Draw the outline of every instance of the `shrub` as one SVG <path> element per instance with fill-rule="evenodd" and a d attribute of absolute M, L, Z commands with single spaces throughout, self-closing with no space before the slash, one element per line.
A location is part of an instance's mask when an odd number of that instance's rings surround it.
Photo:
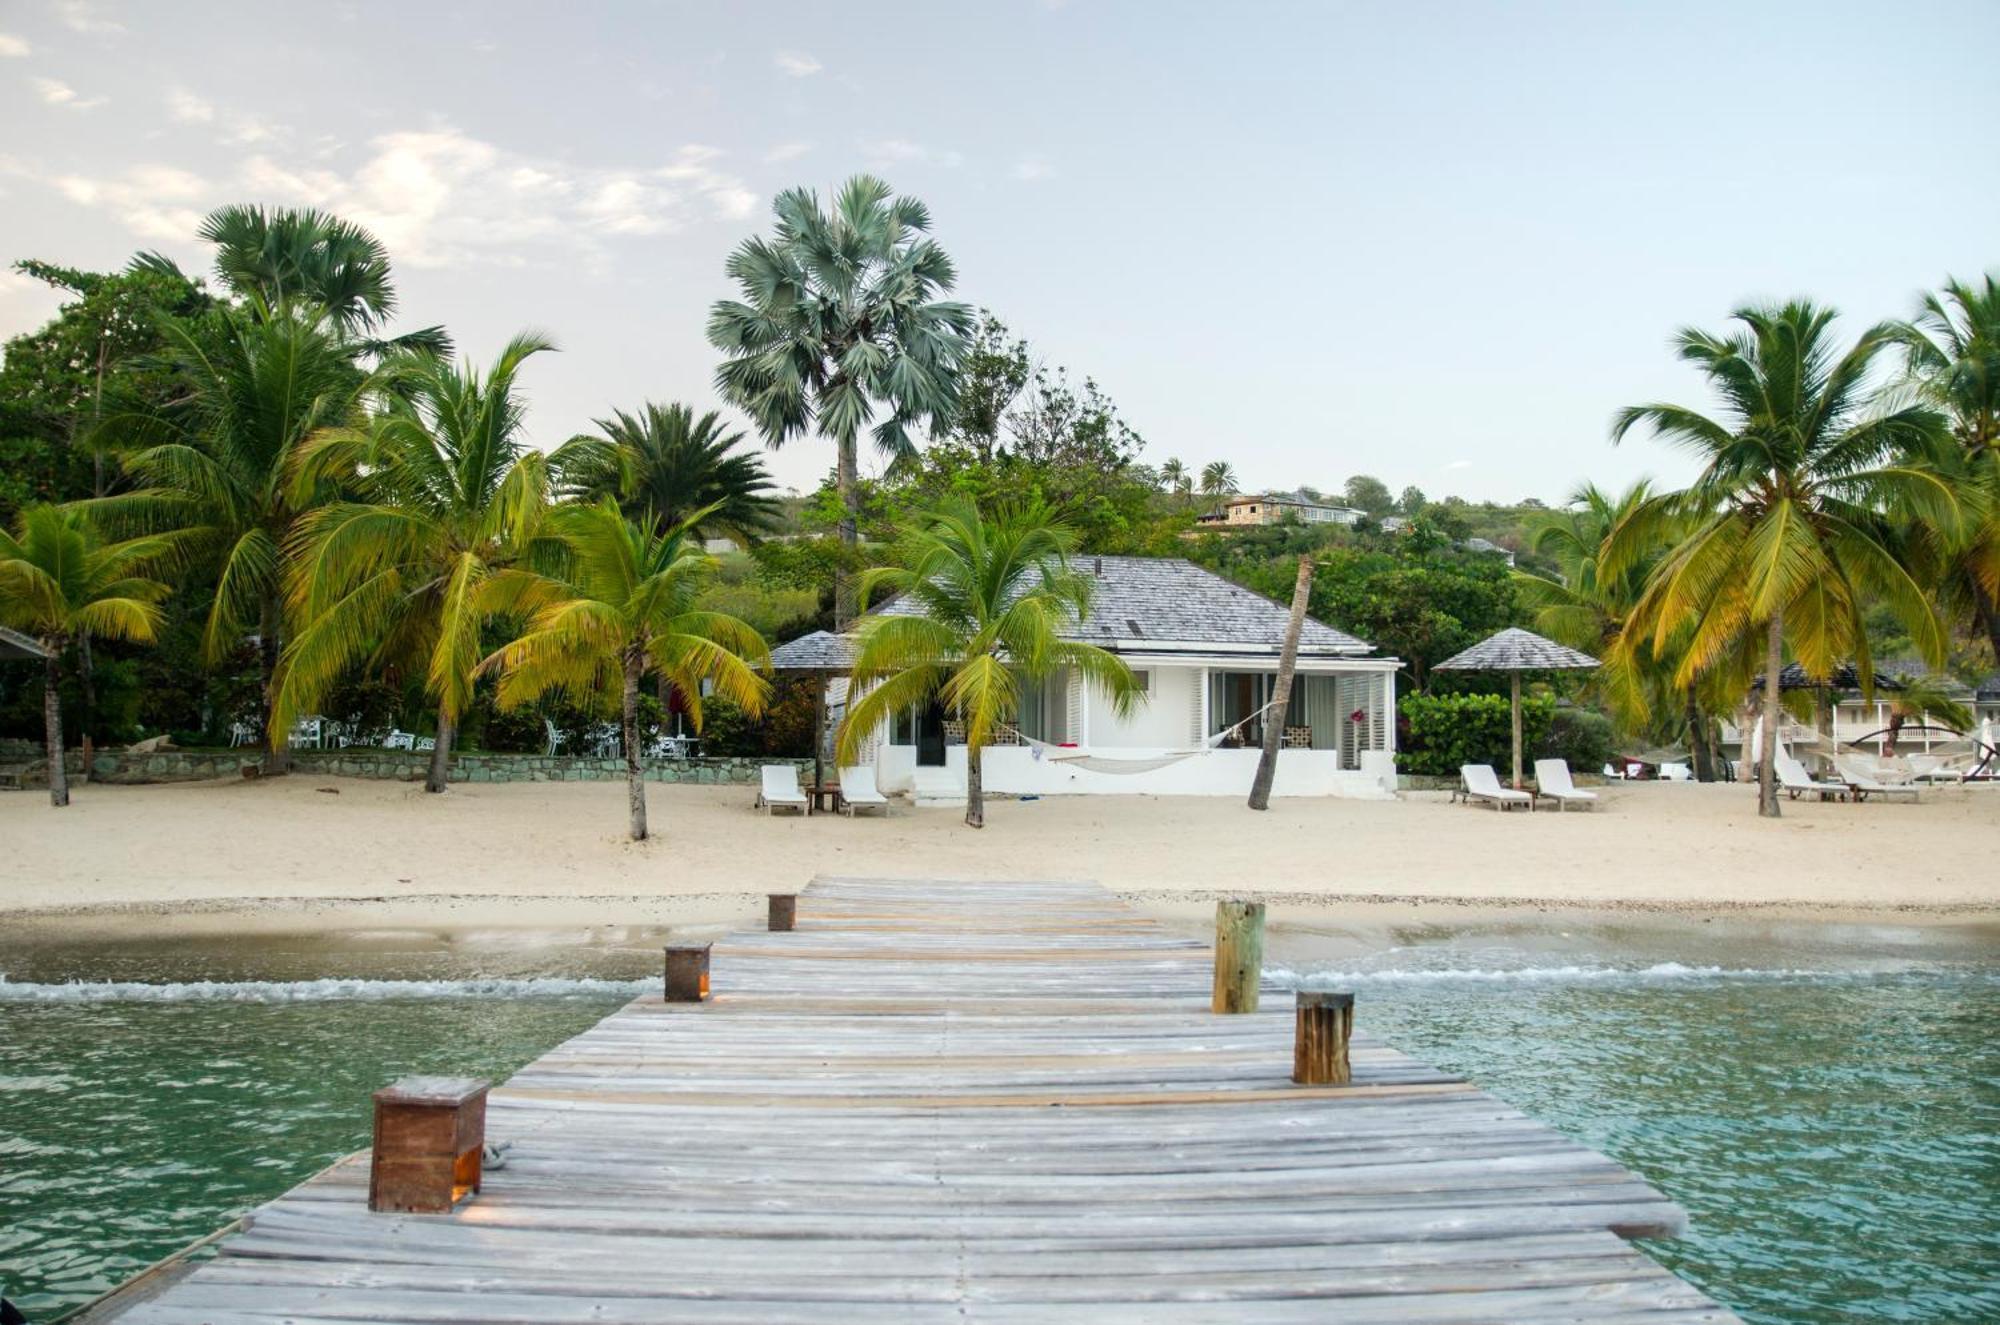
<path fill-rule="evenodd" d="M 1613 725 L 1608 717 L 1591 709 L 1564 707 L 1555 711 L 1546 736 L 1541 741 L 1528 743 L 1531 758 L 1563 758 L 1573 771 L 1595 772 L 1609 762 L 1615 752 Z"/>
<path fill-rule="evenodd" d="M 1461 765 L 1484 763 L 1503 771 L 1511 767 L 1510 699 L 1506 696 L 1482 694 L 1430 695 L 1412 692 L 1398 705 L 1406 724 L 1406 735 L 1400 745 L 1399 764 L 1404 771 L 1418 775 L 1455 776 Z M 1554 700 L 1546 697 L 1526 697 L 1522 704 L 1524 753 L 1543 747 L 1554 713 Z"/>

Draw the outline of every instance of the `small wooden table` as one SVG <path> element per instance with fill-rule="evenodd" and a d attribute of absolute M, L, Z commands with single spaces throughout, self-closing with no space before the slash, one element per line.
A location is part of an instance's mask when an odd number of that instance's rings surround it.
<path fill-rule="evenodd" d="M 839 782 L 825 782 L 816 784 L 809 784 L 804 788 L 810 808 L 809 812 L 824 812 L 828 809 L 827 798 L 831 799 L 831 810 L 838 813 L 844 805 Z"/>

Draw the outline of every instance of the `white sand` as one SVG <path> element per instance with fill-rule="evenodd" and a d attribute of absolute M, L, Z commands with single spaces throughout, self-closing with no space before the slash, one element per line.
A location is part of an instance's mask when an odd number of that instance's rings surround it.
<path fill-rule="evenodd" d="M 957 812 L 898 807 L 890 819 L 767 817 L 751 810 L 752 787 L 651 786 L 652 841 L 626 842 L 622 783 L 469 785 L 432 797 L 413 785 L 297 776 L 283 780 L 141 787 L 82 786 L 63 812 L 34 792 L 0 794 L 0 913 L 80 928 L 521 924 L 645 919 L 730 919 L 749 914 L 762 892 L 795 890 L 819 873 L 896 877 L 1089 878 L 1157 905 L 1198 901 L 1215 893 L 1253 893 L 1286 905 L 1417 912 L 1517 907 L 1639 908 L 1694 912 L 1765 908 L 1830 918 L 1985 919 L 2000 916 L 2000 788 L 1930 791 L 1922 804 L 1787 804 L 1781 821 L 1759 821 L 1748 787 L 1644 784 L 1608 788 L 1596 813 L 1500 814 L 1424 794 L 1389 803 L 1283 799 L 1262 815 L 1229 798 L 1080 797 L 991 803 L 985 831 L 965 829 Z"/>

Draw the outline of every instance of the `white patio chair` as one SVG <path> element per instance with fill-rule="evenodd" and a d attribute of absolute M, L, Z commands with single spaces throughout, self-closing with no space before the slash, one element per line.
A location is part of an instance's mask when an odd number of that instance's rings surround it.
<path fill-rule="evenodd" d="M 1594 808 L 1598 798 L 1597 793 L 1579 789 L 1574 785 L 1572 775 L 1565 760 L 1556 758 L 1535 760 L 1536 797 L 1556 801 L 1560 811 L 1566 811 L 1568 805 L 1574 803 L 1586 808 Z"/>
<path fill-rule="evenodd" d="M 889 811 L 889 801 L 877 787 L 874 766 L 870 765 L 842 766 L 838 772 L 843 812 L 851 817 L 862 811 L 878 810 L 886 816 Z"/>
<path fill-rule="evenodd" d="M 565 742 L 565 735 L 557 729 L 551 720 L 545 718 L 544 723 L 546 738 L 545 755 L 552 757 L 560 753 Z"/>
<path fill-rule="evenodd" d="M 415 749 L 415 738 L 414 734 L 396 729 L 392 727 L 382 743 L 384 749 L 410 751 Z"/>
<path fill-rule="evenodd" d="M 434 752 L 436 748 L 436 738 L 433 736 L 417 737 L 412 748 L 416 752 Z"/>
<path fill-rule="evenodd" d="M 261 731 L 255 724 L 245 721 L 235 721 L 230 726 L 230 744 L 232 748 L 256 744 L 259 739 Z"/>
<path fill-rule="evenodd" d="M 317 715 L 297 719 L 291 730 L 289 744 L 295 748 L 323 748 L 325 736 L 325 720 Z"/>
<path fill-rule="evenodd" d="M 1856 801 L 1865 801 L 1871 794 L 1885 799 L 1903 794 L 1914 801 L 1920 800 L 1920 788 L 1912 782 L 1903 783 L 1882 781 L 1874 770 L 1865 766 L 1858 759 L 1835 759 L 1835 769 Z"/>
<path fill-rule="evenodd" d="M 1825 782 L 1814 779 L 1795 757 L 1780 753 L 1774 757 L 1774 775 L 1778 783 L 1787 793 L 1789 798 L 1796 800 L 1802 795 L 1817 795 L 1819 800 L 1847 799 L 1850 793 L 1846 784 L 1838 782 Z"/>
<path fill-rule="evenodd" d="M 781 808 L 792 809 L 803 815 L 808 812 L 808 801 L 799 783 L 796 765 L 762 765 L 761 774 L 761 789 L 754 806 L 774 813 Z"/>
<path fill-rule="evenodd" d="M 1501 787 L 1495 770 L 1489 765 L 1461 765 L 1461 788 L 1453 794 L 1455 799 L 1462 797 L 1468 805 L 1476 800 L 1491 803 L 1496 810 L 1503 811 L 1511 807 L 1522 807 L 1532 812 L 1534 799 L 1530 793 Z"/>

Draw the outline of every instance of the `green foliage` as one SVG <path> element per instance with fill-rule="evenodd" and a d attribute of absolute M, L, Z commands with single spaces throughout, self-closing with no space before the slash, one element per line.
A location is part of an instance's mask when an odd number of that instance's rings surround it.
<path fill-rule="evenodd" d="M 1613 723 L 1608 717 L 1593 710 L 1562 705 L 1555 709 L 1546 734 L 1538 741 L 1527 741 L 1524 759 L 1531 762 L 1534 758 L 1562 758 L 1574 772 L 1596 772 L 1617 753 Z"/>
<path fill-rule="evenodd" d="M 714 410 L 697 418 L 686 404 L 660 405 L 648 402 L 636 417 L 621 411 L 595 422 L 602 436 L 576 436 L 549 456 L 560 495 L 588 502 L 613 496 L 628 518 L 662 530 L 699 515 L 693 527 L 705 535 L 733 536 L 747 543 L 771 531 L 779 517 L 771 483 L 760 457 L 739 449 L 744 433 L 728 430 Z"/>
<path fill-rule="evenodd" d="M 1361 510 L 1373 517 L 1380 517 L 1395 511 L 1398 507 L 1387 485 L 1378 478 L 1368 475 L 1354 475 L 1347 480 L 1344 489 L 1344 501 L 1347 506 Z"/>
<path fill-rule="evenodd" d="M 1511 767 L 1511 705 L 1507 696 L 1487 694 L 1411 694 L 1404 696 L 1398 705 L 1406 728 L 1398 741 L 1398 763 L 1403 770 L 1420 775 L 1455 776 L 1462 765 L 1484 763 L 1502 771 Z M 1552 698 L 1528 695 L 1522 702 L 1524 760 L 1545 746 L 1556 705 Z"/>
<path fill-rule="evenodd" d="M 702 754 L 709 756 L 787 758 L 812 757 L 814 711 L 813 690 L 819 679 L 802 675 L 781 674 L 775 681 L 761 718 L 753 718 L 740 706 L 728 700 L 711 698 L 704 706 L 703 722 L 700 730 Z"/>

